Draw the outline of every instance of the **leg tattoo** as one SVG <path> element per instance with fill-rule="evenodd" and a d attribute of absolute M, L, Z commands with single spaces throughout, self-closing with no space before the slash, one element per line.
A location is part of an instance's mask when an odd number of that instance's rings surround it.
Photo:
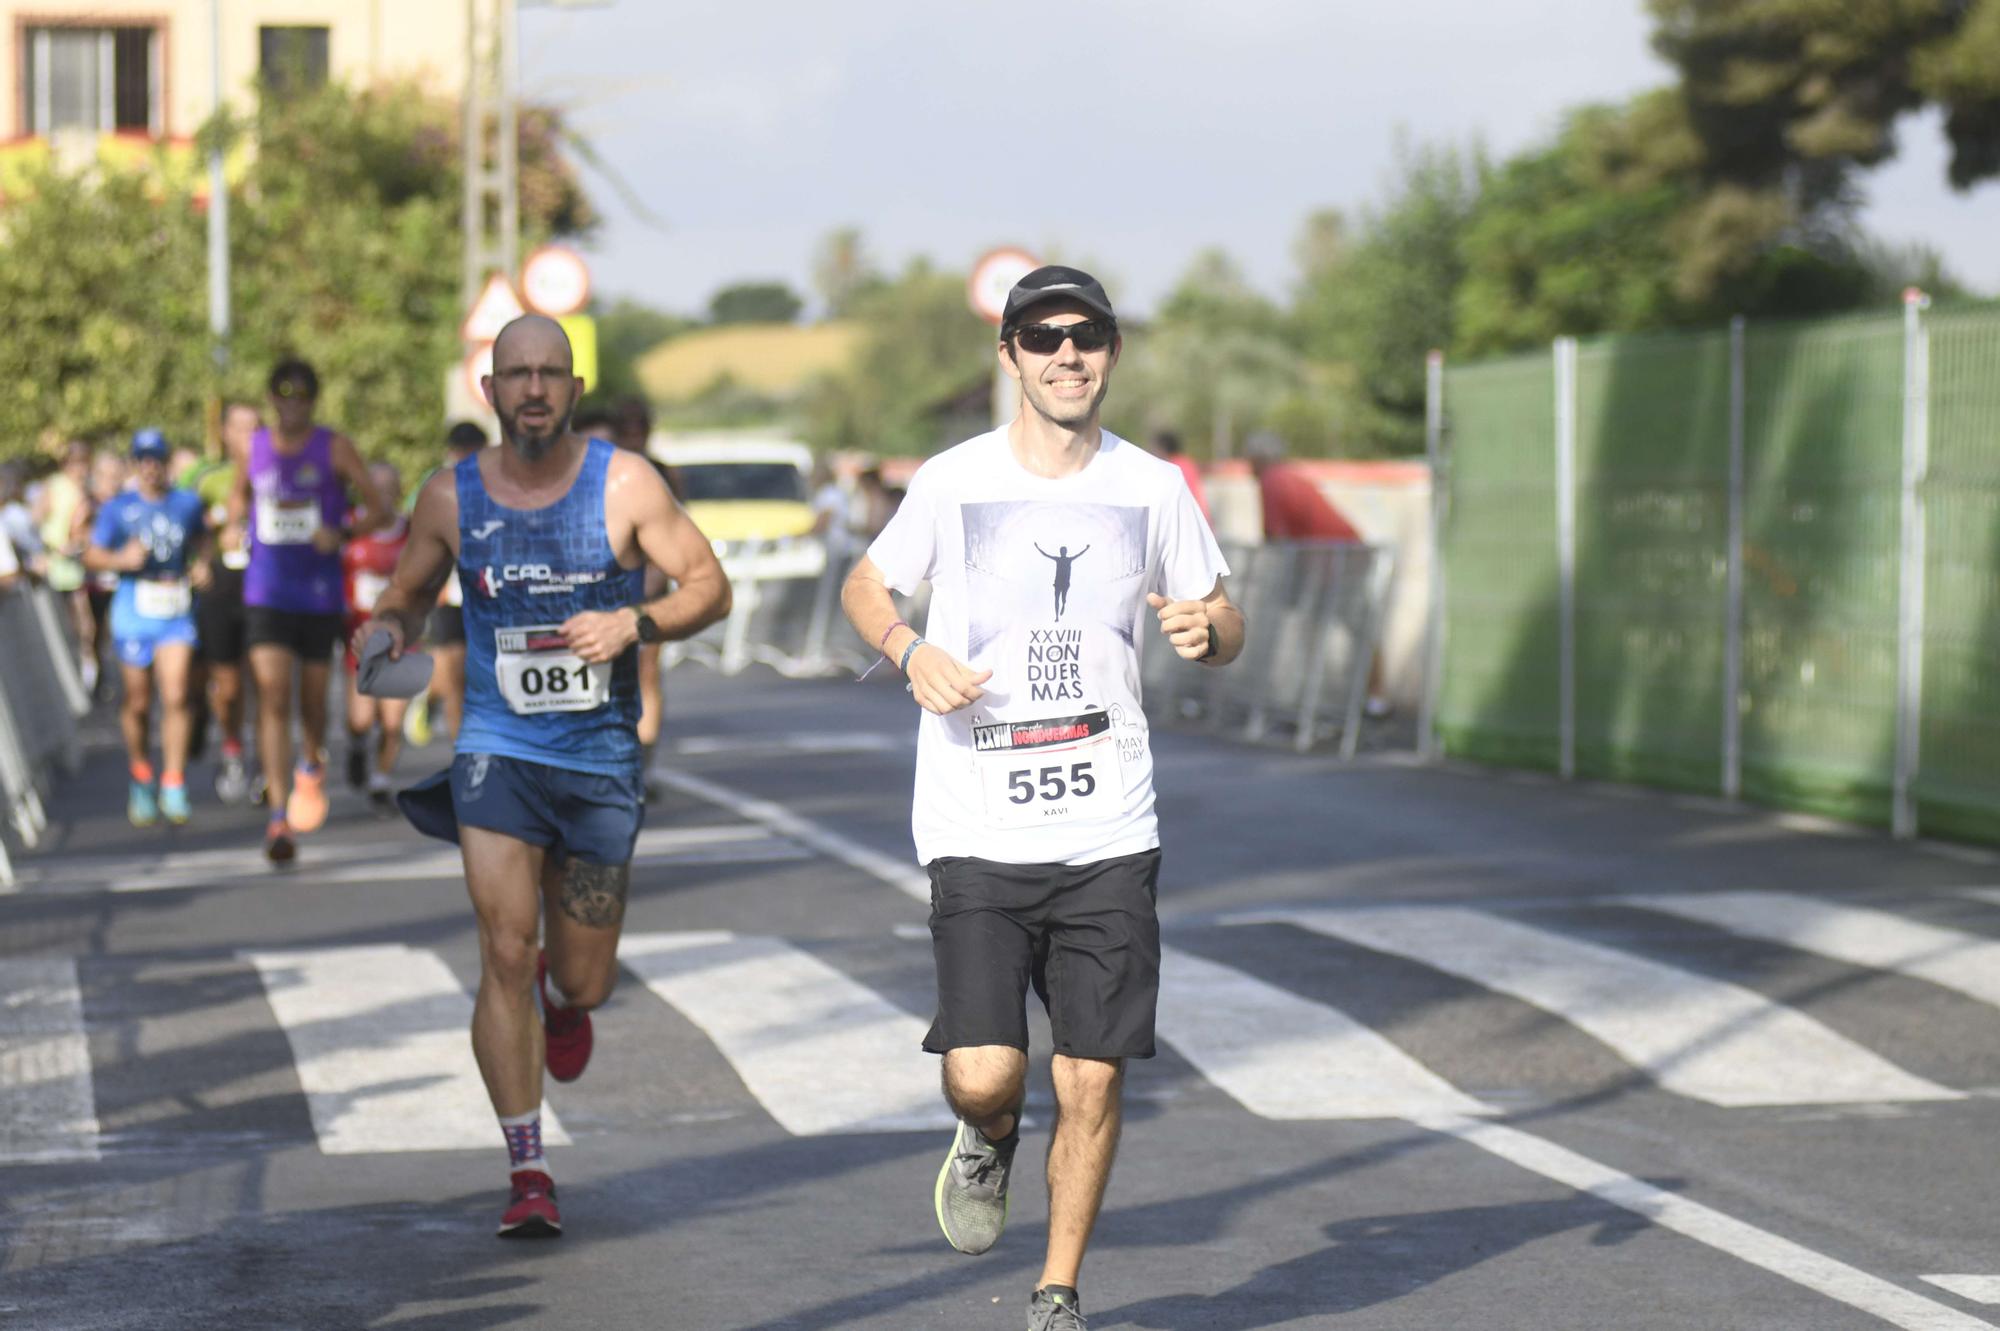
<path fill-rule="evenodd" d="M 564 866 L 560 892 L 560 901 L 563 912 L 578 923 L 595 928 L 616 927 L 622 920 L 629 882 L 629 864 L 598 865 L 571 858 Z"/>

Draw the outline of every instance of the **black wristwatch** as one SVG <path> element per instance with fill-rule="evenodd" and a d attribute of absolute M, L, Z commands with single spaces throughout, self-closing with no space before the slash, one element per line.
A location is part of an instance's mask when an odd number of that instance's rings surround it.
<path fill-rule="evenodd" d="M 658 624 L 649 617 L 642 606 L 635 605 L 630 607 L 636 620 L 638 639 L 642 644 L 656 644 L 664 641 L 664 635 Z"/>

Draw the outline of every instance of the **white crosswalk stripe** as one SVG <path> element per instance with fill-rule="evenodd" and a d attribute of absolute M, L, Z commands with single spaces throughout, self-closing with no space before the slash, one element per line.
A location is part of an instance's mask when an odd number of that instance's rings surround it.
<path fill-rule="evenodd" d="M 1164 949 L 1157 1033 L 1210 1080 L 1252 1112 L 1272 1119 L 1344 1119 L 1414 1117 L 1435 1114 L 1473 1115 L 1493 1112 L 1490 1107 L 1464 1094 L 1381 1036 L 1331 1007 L 1310 1001 L 1237 970 L 1168 946 Z"/>
<path fill-rule="evenodd" d="M 2000 1006 L 2000 942 L 1962 931 L 1910 920 L 1884 910 L 1779 892 L 1724 892 L 1698 895 L 1647 895 L 1618 898 L 1619 902 L 1716 926 L 1735 934 L 1772 941 L 1857 966 L 1901 973 L 1953 990 L 1990 1005 Z"/>
<path fill-rule="evenodd" d="M 948 1128 L 954 1118 L 941 1102 L 935 1062 L 920 1050 L 927 1025 L 824 962 L 778 939 L 719 933 L 631 934 L 621 942 L 620 961 L 658 995 L 707 1033 L 772 1117 L 794 1135 Z"/>
<path fill-rule="evenodd" d="M 498 1148 L 502 1140 L 469 1044 L 472 1000 L 436 953 L 398 946 L 252 952 L 245 957 L 262 975 L 270 1004 L 291 1046 L 321 1150 L 331 1154 Z M 569 1141 L 553 1112 L 544 1107 L 543 1138 L 550 1145 Z"/>
<path fill-rule="evenodd" d="M 67 959 L 0 959 L 0 1164 L 98 1158 L 98 1126 L 91 1064 L 75 962 Z"/>
<path fill-rule="evenodd" d="M 1496 915 L 1453 907 L 1359 907 L 1279 912 L 1256 917 L 1406 958 L 1533 1004 L 1602 1041 L 1670 1089 L 1724 1106 L 1956 1099 L 1961 1093 L 1909 1073 L 1798 1011 L 1734 985 Z M 692 932 L 628 934 L 620 963 L 644 984 L 636 1003 L 662 1002 L 685 1017 L 736 1074 L 744 1092 L 792 1135 L 939 1130 L 952 1121 L 938 1093 L 936 1060 L 920 1052 L 926 1022 L 823 955 L 777 937 Z M 330 1155 L 498 1148 L 500 1138 L 467 1040 L 472 998 L 439 955 L 423 948 L 393 945 L 247 952 L 293 1063 L 319 1148 Z M 1167 946 L 1157 1029 L 1164 1045 L 1250 1113 L 1275 1120 L 1395 1118 L 1419 1122 L 1473 1120 L 1499 1111 L 1334 1004 L 1306 997 L 1228 960 Z M 102 1146 L 84 1001 L 74 960 L 0 960 L 0 1161 L 97 1158 Z M 1797 946 L 1855 965 L 1897 970 L 2000 1004 L 2000 945 L 1884 912 L 1790 895 L 1720 893 L 1618 899 L 1627 904 Z M 545 1139 L 568 1142 L 561 1120 L 546 1113 Z M 923 939 L 899 935 L 884 947 L 922 949 Z"/>
<path fill-rule="evenodd" d="M 1743 987 L 1487 913 L 1463 908 L 1421 906 L 1289 911 L 1260 916 L 1422 963 L 1549 1011 L 1598 1039 L 1670 1090 L 1718 1105 L 1739 1106 L 1915 1101 L 1963 1098 L 1961 1093 L 1908 1073 L 1808 1016 Z"/>

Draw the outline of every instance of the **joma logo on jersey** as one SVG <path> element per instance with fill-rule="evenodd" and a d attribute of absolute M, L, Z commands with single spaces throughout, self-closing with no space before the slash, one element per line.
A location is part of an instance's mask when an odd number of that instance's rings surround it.
<path fill-rule="evenodd" d="M 530 595 L 557 593 L 603 581 L 608 574 L 603 569 L 557 572 L 551 565 L 536 563 L 484 566 L 477 580 L 479 591 L 490 599 L 498 596 L 502 587 L 508 583 L 527 584 Z"/>

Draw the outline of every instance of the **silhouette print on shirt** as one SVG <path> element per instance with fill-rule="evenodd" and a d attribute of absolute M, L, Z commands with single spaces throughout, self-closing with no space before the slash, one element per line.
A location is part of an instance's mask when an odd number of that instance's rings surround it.
<path fill-rule="evenodd" d="M 1074 555 L 1069 554 L 1068 545 L 1059 545 L 1059 553 L 1051 555 L 1035 542 L 1037 552 L 1056 563 L 1053 588 L 1055 620 L 1060 621 L 1067 602 L 1071 579 L 1071 568 L 1074 562 L 1089 550 L 1091 546 L 1085 545 Z"/>

